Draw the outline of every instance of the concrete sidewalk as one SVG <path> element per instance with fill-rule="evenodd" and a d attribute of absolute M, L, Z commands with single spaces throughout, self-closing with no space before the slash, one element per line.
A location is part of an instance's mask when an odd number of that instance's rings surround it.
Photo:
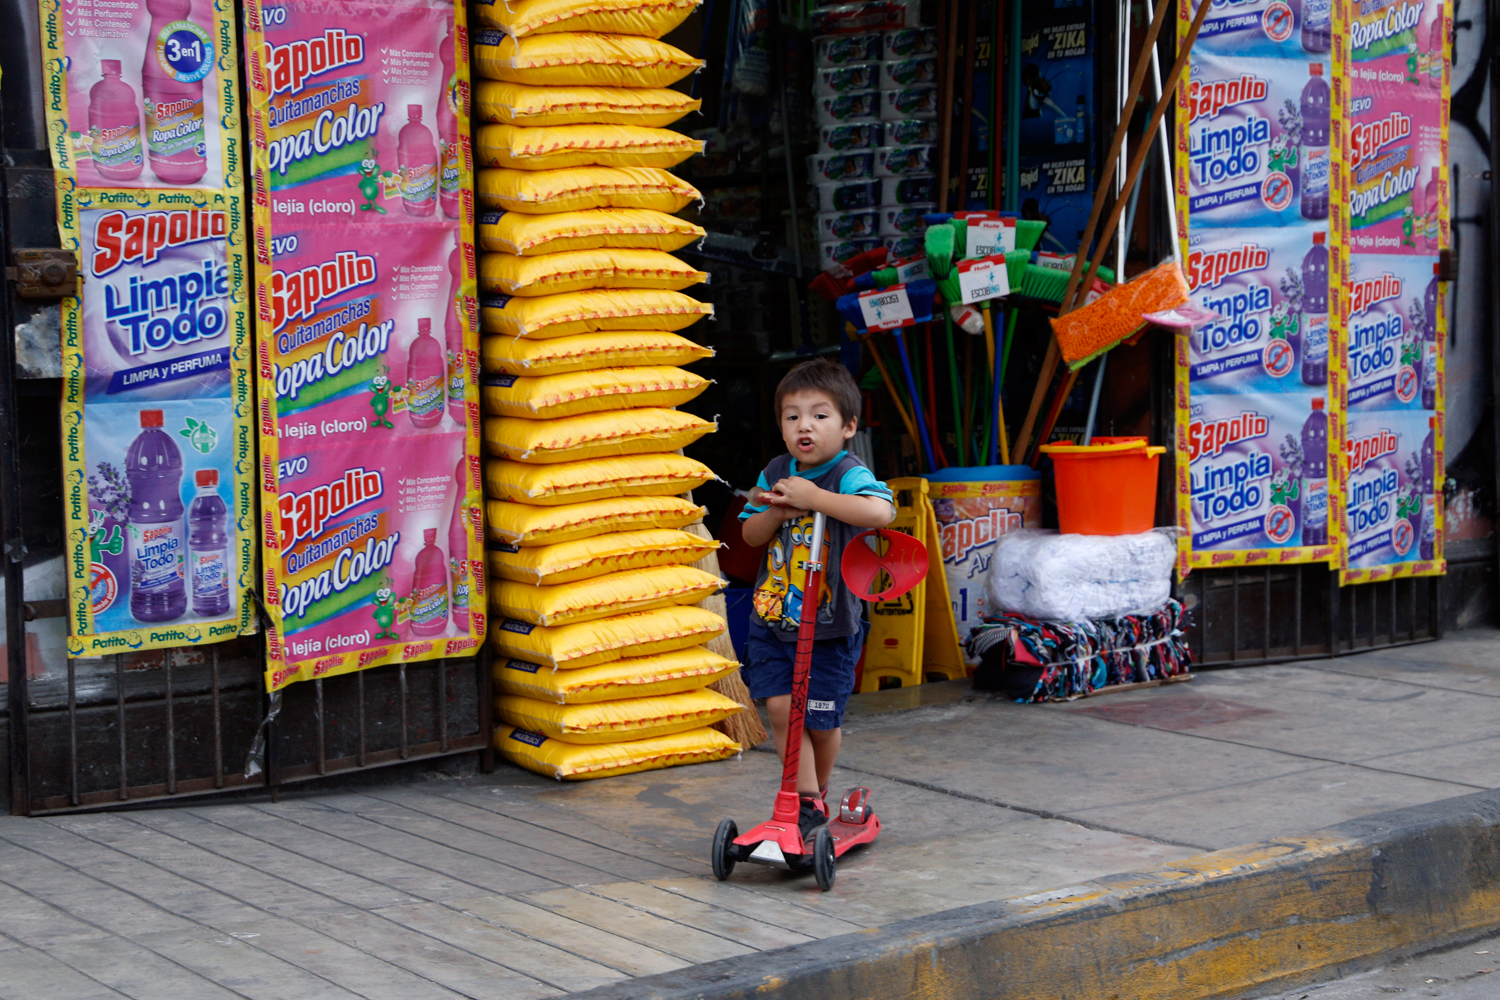
<path fill-rule="evenodd" d="M 743 829 L 766 813 L 780 771 L 770 753 L 748 752 L 740 760 L 564 786 L 507 767 L 491 776 L 292 794 L 276 805 L 256 799 L 38 820 L 0 818 L 0 998 L 217 997 L 515 998 L 622 986 L 631 979 L 810 942 L 990 901 L 1029 896 L 1242 844 L 1303 835 L 1353 819 L 1500 786 L 1500 631 L 1354 657 L 1202 674 L 1191 682 L 1050 706 L 1014 706 L 947 684 L 856 698 L 834 787 L 866 783 L 887 829 L 875 846 L 842 859 L 835 891 L 821 895 L 810 879 L 742 865 L 724 885 L 708 875 L 707 844 L 720 817 L 735 816 Z M 773 973 L 787 952 L 763 960 Z"/>

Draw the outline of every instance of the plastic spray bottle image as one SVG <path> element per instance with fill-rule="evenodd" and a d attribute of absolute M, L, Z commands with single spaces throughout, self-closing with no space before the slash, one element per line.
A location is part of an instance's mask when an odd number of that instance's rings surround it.
<path fill-rule="evenodd" d="M 1426 410 L 1436 410 L 1438 377 L 1436 315 L 1439 290 L 1439 263 L 1433 263 L 1433 276 L 1428 285 L 1424 297 L 1424 332 L 1422 356 L 1422 407 Z"/>
<path fill-rule="evenodd" d="M 1435 4 L 1435 19 L 1430 27 L 1429 38 L 1429 51 L 1428 78 L 1433 90 L 1440 91 L 1442 86 L 1445 66 L 1445 26 L 1443 4 Z"/>
<path fill-rule="evenodd" d="M 1433 559 L 1435 555 L 1436 530 L 1435 457 L 1435 432 L 1436 416 L 1428 418 L 1428 432 L 1424 440 L 1421 451 L 1422 478 L 1422 521 L 1419 548 L 1419 558 L 1424 561 Z"/>
<path fill-rule="evenodd" d="M 1303 50 L 1309 53 L 1328 53 L 1331 48 L 1331 18 L 1332 4 L 1331 0 L 1302 0 L 1301 7 L 1302 26 L 1300 39 Z"/>
<path fill-rule="evenodd" d="M 1313 233 L 1313 243 L 1302 262 L 1301 274 L 1304 291 L 1301 330 L 1301 345 L 1302 349 L 1301 374 L 1302 382 L 1307 385 L 1326 385 L 1329 348 L 1328 287 L 1328 254 L 1325 231 Z"/>
<path fill-rule="evenodd" d="M 163 430 L 163 410 L 155 409 L 139 411 L 141 431 L 126 451 L 125 466 L 131 492 L 128 532 L 131 580 L 131 616 L 142 622 L 170 621 L 185 614 L 187 603 L 184 571 L 186 544 L 180 486 L 183 470 L 182 455 L 172 438 Z"/>
<path fill-rule="evenodd" d="M 422 121 L 422 107 L 418 104 L 408 105 L 408 123 L 400 129 L 398 136 L 398 156 L 403 206 L 407 216 L 428 217 L 435 214 L 437 188 L 438 154 L 431 132 Z"/>
<path fill-rule="evenodd" d="M 448 259 L 448 268 L 450 275 L 449 306 L 445 318 L 445 340 L 447 367 L 448 412 L 453 421 L 461 427 L 466 424 L 467 371 L 463 340 L 463 330 L 459 298 L 462 286 L 461 272 L 462 264 L 461 252 L 458 246 L 459 234 L 455 228 L 455 246 Z"/>
<path fill-rule="evenodd" d="M 197 492 L 188 509 L 188 559 L 193 613 L 202 616 L 221 616 L 228 613 L 230 606 L 230 584 L 229 535 L 227 525 L 228 509 L 218 492 L 218 470 L 201 468 L 194 474 Z"/>
<path fill-rule="evenodd" d="M 119 60 L 101 59 L 102 79 L 91 88 L 88 115 L 94 167 L 103 179 L 121 181 L 139 178 L 144 166 L 140 120 L 140 106 L 131 87 L 121 79 L 121 64 Z"/>
<path fill-rule="evenodd" d="M 1327 438 L 1327 416 L 1324 409 L 1325 400 L 1320 397 L 1312 399 L 1311 412 L 1301 430 L 1301 445 L 1304 458 L 1303 473 L 1304 486 L 1302 544 L 1308 546 L 1325 545 L 1328 540 L 1328 524 L 1329 504 L 1327 470 L 1328 455 Z"/>
<path fill-rule="evenodd" d="M 458 139 L 458 120 L 456 103 L 458 98 L 455 65 L 454 21 L 450 15 L 447 26 L 447 33 L 440 43 L 441 78 L 438 98 L 436 119 L 441 147 L 440 201 L 443 213 L 448 219 L 458 219 L 460 212 L 460 151 Z"/>
<path fill-rule="evenodd" d="M 207 168 L 203 80 L 212 66 L 214 54 L 207 32 L 190 23 L 192 0 L 147 0 L 151 21 L 142 71 L 143 102 L 147 149 L 152 170 L 158 179 L 171 184 L 194 183 L 203 177 Z"/>
<path fill-rule="evenodd" d="M 1320 63 L 1311 63 L 1308 68 L 1309 78 L 1300 95 L 1300 111 L 1303 124 L 1301 153 L 1299 159 L 1301 186 L 1300 212 L 1304 219 L 1320 220 L 1328 218 L 1331 162 L 1329 146 L 1331 89 L 1324 78 L 1324 66 Z"/>
<path fill-rule="evenodd" d="M 417 554 L 414 565 L 410 630 L 413 636 L 431 636 L 440 634 L 447 630 L 449 614 L 448 583 L 448 567 L 442 551 L 434 545 L 438 529 L 428 528 L 424 530 L 424 546 Z"/>
<path fill-rule="evenodd" d="M 1424 191 L 1423 237 L 1428 251 L 1435 253 L 1439 250 L 1440 227 L 1441 188 L 1439 176 L 1439 167 L 1433 166 L 1431 170 L 1430 179 Z"/>
<path fill-rule="evenodd" d="M 465 632 L 469 630 L 469 604 L 470 598 L 468 550 L 468 532 L 465 517 L 464 457 L 460 457 L 454 475 L 457 491 L 448 531 L 449 565 L 451 578 L 452 618 L 459 630 Z"/>
<path fill-rule="evenodd" d="M 418 319 L 418 335 L 409 348 L 405 386 L 408 393 L 407 409 L 413 425 L 419 428 L 433 427 L 440 422 L 444 413 L 446 368 L 443 348 L 432 335 L 430 318 Z"/>

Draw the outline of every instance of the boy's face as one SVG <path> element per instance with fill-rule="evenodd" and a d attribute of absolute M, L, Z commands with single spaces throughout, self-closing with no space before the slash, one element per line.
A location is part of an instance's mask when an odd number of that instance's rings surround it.
<path fill-rule="evenodd" d="M 780 419 L 781 432 L 788 451 L 798 461 L 799 467 L 808 468 L 822 464 L 836 456 L 857 430 L 857 419 L 852 419 L 845 423 L 835 402 L 828 394 L 817 390 L 801 390 L 784 395 L 781 406 Z"/>

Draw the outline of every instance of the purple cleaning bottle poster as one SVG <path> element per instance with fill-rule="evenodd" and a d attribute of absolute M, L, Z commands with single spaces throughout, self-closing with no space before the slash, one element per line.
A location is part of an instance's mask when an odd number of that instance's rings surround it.
<path fill-rule="evenodd" d="M 474 654 L 486 626 L 480 511 L 477 304 L 471 165 L 467 144 L 468 47 L 464 5 L 430 0 L 392 3 L 292 0 L 286 3 L 246 5 L 251 116 L 261 479 L 263 593 L 269 617 L 266 690 L 379 665 Z"/>
<path fill-rule="evenodd" d="M 56 170 L 70 182 L 84 187 L 122 189 L 155 188 L 218 190 L 231 186 L 226 175 L 233 174 L 240 123 L 235 97 L 238 70 L 233 7 L 206 0 L 147 0 L 125 3 L 105 3 L 92 0 L 41 0 L 50 139 Z"/>
<path fill-rule="evenodd" d="M 1334 297 L 1332 381 L 1348 415 L 1338 468 L 1337 513 L 1344 523 L 1341 575 L 1344 584 L 1444 572 L 1442 499 L 1444 476 L 1443 397 L 1447 319 L 1439 253 L 1449 245 L 1447 151 L 1452 6 L 1432 0 L 1356 4 L 1335 0 L 1334 200 L 1340 208 L 1331 222 L 1340 251 L 1330 271 Z"/>
<path fill-rule="evenodd" d="M 1333 260 L 1331 14 L 1329 0 L 1216 0 L 1203 24 L 1178 95 L 1175 182 L 1179 247 L 1194 303 L 1213 318 L 1179 331 L 1176 340 L 1179 569 L 1331 561 L 1338 555 L 1334 450 L 1342 413 L 1333 385 L 1330 268 Z M 1180 45 L 1198 9 L 1194 0 L 1182 0 L 1177 11 Z"/>
<path fill-rule="evenodd" d="M 245 235 L 236 222 L 244 208 L 212 207 L 213 196 L 199 193 L 205 207 L 178 207 L 185 195 L 75 191 L 83 292 L 63 305 L 65 392 L 63 411 L 72 656 L 207 643 L 253 631 L 254 552 L 252 399 L 248 367 L 250 342 L 243 281 Z"/>
<path fill-rule="evenodd" d="M 60 246 L 77 254 L 77 291 L 61 301 L 68 654 L 77 657 L 208 643 L 254 632 L 254 458 L 247 217 L 240 146 L 239 49 L 234 9 L 204 0 L 144 0 L 128 3 L 40 2 L 48 135 L 55 172 Z"/>

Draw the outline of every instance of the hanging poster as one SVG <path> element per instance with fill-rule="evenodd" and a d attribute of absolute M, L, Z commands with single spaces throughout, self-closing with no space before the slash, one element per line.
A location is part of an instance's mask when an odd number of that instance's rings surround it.
<path fill-rule="evenodd" d="M 1348 413 L 1346 433 L 1339 438 L 1335 510 L 1344 526 L 1340 566 L 1343 583 L 1444 573 L 1442 495 L 1444 479 L 1443 400 L 1447 320 L 1439 254 L 1449 243 L 1447 155 L 1450 12 L 1434 0 L 1355 4 L 1335 2 L 1334 198 L 1347 209 L 1333 221 L 1341 251 L 1330 270 L 1334 301 L 1332 382 Z"/>
<path fill-rule="evenodd" d="M 240 171 L 237 43 L 234 14 L 205 0 L 155 0 L 149 4 L 41 4 L 51 146 L 56 171 L 61 245 L 78 253 L 79 291 L 61 302 L 65 513 L 67 533 L 69 656 L 81 656 L 205 643 L 254 632 L 253 408 L 244 197 Z"/>
<path fill-rule="evenodd" d="M 272 620 L 267 649 L 266 689 L 380 665 L 463 655 L 477 648 L 485 628 L 480 510 L 476 261 L 473 243 L 472 159 L 468 147 L 468 51 L 463 5 L 430 0 L 385 3 L 294 0 L 273 6 L 248 5 L 254 153 L 258 352 L 265 604 Z"/>
<path fill-rule="evenodd" d="M 1326 561 L 1338 557 L 1331 442 L 1339 430 L 1340 410 L 1331 380 L 1331 147 L 1330 24 L 1327 0 L 1258 0 L 1215 9 L 1203 23 L 1178 100 L 1176 186 L 1183 262 L 1195 304 L 1216 318 L 1180 332 L 1177 341 L 1177 476 L 1180 572 L 1211 566 Z M 1179 4 L 1179 40 L 1194 16 L 1194 3 Z"/>
<path fill-rule="evenodd" d="M 1075 253 L 1092 205 L 1096 171 L 1095 82 L 1096 37 L 1092 0 L 1050 0 L 1022 5 L 1019 147 L 1019 194 L 1016 204 L 1024 218 L 1050 220 L 1043 239 L 1048 248 Z"/>

